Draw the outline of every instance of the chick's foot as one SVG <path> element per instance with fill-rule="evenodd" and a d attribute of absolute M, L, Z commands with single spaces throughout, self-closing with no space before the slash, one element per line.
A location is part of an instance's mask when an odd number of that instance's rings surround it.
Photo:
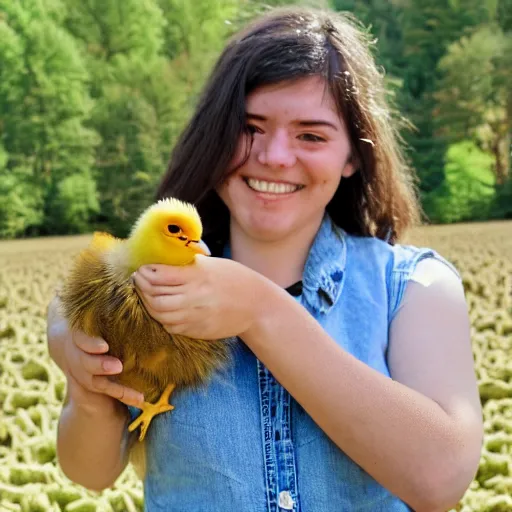
<path fill-rule="evenodd" d="M 139 436 L 139 442 L 144 439 L 147 430 L 153 417 L 159 414 L 173 410 L 174 406 L 168 404 L 171 393 L 175 390 L 175 384 L 169 384 L 164 391 L 156 403 L 152 404 L 147 402 L 144 402 L 141 408 L 143 412 L 129 425 L 128 430 L 131 432 L 135 430 L 140 424 L 141 430 Z"/>

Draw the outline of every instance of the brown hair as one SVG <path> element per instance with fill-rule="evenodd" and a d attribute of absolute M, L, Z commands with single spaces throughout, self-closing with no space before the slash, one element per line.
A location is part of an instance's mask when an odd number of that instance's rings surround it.
<path fill-rule="evenodd" d="M 344 178 L 326 210 L 335 223 L 349 233 L 376 237 L 394 243 L 406 229 L 419 221 L 420 213 L 414 186 L 414 177 L 403 156 L 397 127 L 387 103 L 383 77 L 379 72 L 370 51 L 370 43 L 366 34 L 350 18 L 331 12 L 294 7 L 274 10 L 252 23 L 229 41 L 213 69 L 193 116 L 174 148 L 168 168 L 157 192 L 158 198 L 172 196 L 196 204 L 204 224 L 204 238 L 214 253 L 227 241 L 229 234 L 229 212 L 215 191 L 227 174 L 242 135 L 247 133 L 245 105 L 246 95 L 261 86 L 318 75 L 324 78 L 347 128 L 351 143 L 352 155 L 358 171 L 348 178 Z"/>

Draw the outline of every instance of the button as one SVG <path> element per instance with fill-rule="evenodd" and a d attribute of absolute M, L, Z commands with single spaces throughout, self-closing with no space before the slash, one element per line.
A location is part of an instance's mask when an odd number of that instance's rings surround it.
<path fill-rule="evenodd" d="M 287 510 L 293 510 L 294 504 L 294 500 L 293 500 L 289 491 L 281 491 L 279 494 L 278 504 L 280 508 Z"/>

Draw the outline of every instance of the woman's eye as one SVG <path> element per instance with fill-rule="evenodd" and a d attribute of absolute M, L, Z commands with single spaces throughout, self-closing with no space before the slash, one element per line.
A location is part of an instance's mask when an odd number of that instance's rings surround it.
<path fill-rule="evenodd" d="M 262 133 L 262 131 L 256 126 L 251 124 L 247 124 L 246 127 L 247 131 L 252 135 L 256 133 Z"/>
<path fill-rule="evenodd" d="M 324 138 L 313 134 L 308 133 L 300 135 L 301 140 L 303 140 L 307 142 L 326 142 L 326 138 L 325 140 Z"/>

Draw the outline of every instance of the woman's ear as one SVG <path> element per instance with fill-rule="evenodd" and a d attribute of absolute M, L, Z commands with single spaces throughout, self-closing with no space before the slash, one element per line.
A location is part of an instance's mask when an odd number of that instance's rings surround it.
<path fill-rule="evenodd" d="M 342 177 L 344 178 L 348 178 L 352 176 L 357 171 L 358 167 L 355 163 L 354 159 L 351 155 L 347 160 L 343 168 L 342 173 Z"/>

